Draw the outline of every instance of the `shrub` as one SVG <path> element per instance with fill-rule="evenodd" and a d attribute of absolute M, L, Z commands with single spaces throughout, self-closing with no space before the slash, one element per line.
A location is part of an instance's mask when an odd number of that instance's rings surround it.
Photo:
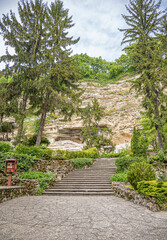
<path fill-rule="evenodd" d="M 40 189 L 37 190 L 38 194 L 41 194 L 44 189 L 50 184 L 50 180 L 53 178 L 56 178 L 56 174 L 50 173 L 46 173 L 34 171 L 30 171 L 32 172 L 26 172 L 22 173 L 19 177 L 19 179 L 36 179 L 38 180 L 40 185 Z"/>
<path fill-rule="evenodd" d="M 12 151 L 12 147 L 10 143 L 6 142 L 0 141 L 0 152 L 3 153 L 9 152 Z"/>
<path fill-rule="evenodd" d="M 28 147 L 30 146 L 21 145 L 17 145 L 15 149 L 15 152 L 21 154 L 25 154 L 39 158 L 49 160 L 47 159 L 52 159 L 52 155 L 54 151 L 50 149 L 42 147 L 32 146 Z"/>
<path fill-rule="evenodd" d="M 157 155 L 159 156 L 151 156 L 148 158 L 148 162 L 151 163 L 157 162 L 162 163 L 166 163 L 167 161 L 167 156 L 163 155 L 165 156 L 162 155 L 162 156 Z"/>
<path fill-rule="evenodd" d="M 90 158 L 77 158 L 75 159 L 71 159 L 71 163 L 74 167 L 78 168 L 82 168 L 86 165 L 89 166 L 93 165 L 93 160 Z"/>
<path fill-rule="evenodd" d="M 120 153 L 114 153 L 112 152 L 108 153 L 102 152 L 101 157 L 102 158 L 113 158 L 118 157 L 122 154 Z"/>
<path fill-rule="evenodd" d="M 34 146 L 36 144 L 37 136 L 36 134 L 32 136 L 23 142 L 23 145 L 30 146 Z M 43 144 L 47 146 L 51 143 L 50 142 L 46 137 L 42 137 L 41 142 L 40 144 L 43 145 Z"/>
<path fill-rule="evenodd" d="M 165 155 L 163 150 L 160 150 L 158 153 L 158 159 L 160 162 L 164 162 L 165 160 Z"/>
<path fill-rule="evenodd" d="M 19 154 L 25 154 L 33 156 L 40 157 L 38 158 L 42 157 L 42 151 L 40 147 L 34 146 L 28 147 L 30 146 L 21 145 L 17 145 L 15 149 L 15 152 Z"/>
<path fill-rule="evenodd" d="M 48 148 L 44 148 L 42 151 L 42 158 L 46 160 L 48 160 L 53 159 L 53 155 L 54 151 L 53 150 Z"/>
<path fill-rule="evenodd" d="M 128 182 L 127 177 L 127 173 L 125 172 L 121 173 L 118 173 L 111 176 L 110 180 L 111 184 L 113 182 Z"/>
<path fill-rule="evenodd" d="M 130 183 L 134 188 L 136 191 L 138 182 L 139 182 L 143 180 L 149 181 L 150 180 L 154 180 L 156 179 L 156 175 L 154 170 L 152 166 L 148 163 L 144 162 L 138 162 L 131 164 L 127 173 L 127 178 Z"/>
<path fill-rule="evenodd" d="M 166 204 L 167 206 L 167 183 L 162 181 L 161 182 L 151 181 L 142 181 L 138 183 L 137 188 L 138 193 L 142 194 L 148 197 L 155 197 L 157 200 L 158 205 L 161 207 L 165 207 Z"/>
<path fill-rule="evenodd" d="M 34 165 L 35 161 L 36 159 L 37 161 L 37 158 L 24 154 L 20 154 L 9 152 L 7 153 L 1 153 L 0 156 L 0 172 L 4 172 L 5 162 L 5 160 L 10 158 L 12 155 L 12 159 L 13 158 L 17 160 L 17 171 L 27 171 L 31 168 L 30 167 Z"/>
<path fill-rule="evenodd" d="M 55 155 L 54 159 L 61 160 L 65 160 L 79 158 L 97 158 L 99 157 L 99 153 L 97 149 L 95 148 L 91 148 L 86 150 L 80 151 L 71 151 L 57 150 L 56 153 L 56 157 Z"/>
<path fill-rule="evenodd" d="M 133 130 L 133 135 L 131 141 L 131 148 L 132 152 L 134 155 L 135 156 L 141 156 L 146 157 L 146 152 L 148 147 L 148 143 L 147 138 L 140 133 L 139 129 L 135 129 L 137 128 L 135 126 Z"/>
<path fill-rule="evenodd" d="M 124 172 L 122 171 L 128 170 L 129 166 L 133 163 L 137 162 L 141 162 L 148 161 L 142 157 L 129 157 L 123 156 L 125 157 L 121 157 L 115 160 L 115 164 L 117 168 L 117 173 Z"/>

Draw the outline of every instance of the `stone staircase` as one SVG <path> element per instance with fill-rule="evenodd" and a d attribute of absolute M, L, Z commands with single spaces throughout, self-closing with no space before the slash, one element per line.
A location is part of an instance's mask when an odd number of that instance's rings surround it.
<path fill-rule="evenodd" d="M 63 179 L 62 180 L 57 182 L 51 187 L 47 189 L 42 193 L 45 195 L 113 195 L 112 184 L 111 186 L 110 179 L 111 175 L 115 173 L 115 158 L 107 158 L 103 159 L 98 159 L 94 164 L 92 167 L 85 169 L 75 170 Z"/>

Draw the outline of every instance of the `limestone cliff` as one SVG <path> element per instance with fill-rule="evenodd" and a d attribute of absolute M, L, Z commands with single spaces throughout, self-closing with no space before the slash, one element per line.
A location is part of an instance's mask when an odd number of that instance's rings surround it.
<path fill-rule="evenodd" d="M 114 84 L 110 84 L 102 86 L 97 83 L 81 83 L 81 87 L 85 89 L 85 91 L 82 97 L 83 100 L 82 107 L 84 107 L 95 97 L 97 98 L 100 104 L 106 108 L 106 116 L 100 121 L 100 126 L 106 126 L 111 128 L 113 132 L 112 140 L 114 144 L 125 144 L 130 142 L 132 136 L 133 128 L 137 123 L 140 118 L 141 104 L 141 97 L 136 97 L 134 91 L 130 91 L 130 84 L 129 80 L 133 80 L 133 78 L 121 80 Z M 81 117 L 73 116 L 71 121 L 67 122 L 64 122 L 63 117 L 59 116 L 55 119 L 56 118 L 49 118 L 49 121 L 46 122 L 43 135 L 48 138 L 51 143 L 49 147 L 56 150 L 59 149 L 81 150 L 84 146 L 81 138 L 80 133 L 82 126 L 82 122 Z M 34 121 L 33 117 L 25 122 L 26 134 L 29 138 L 33 133 L 29 123 Z M 14 135 L 16 134 L 16 130 Z"/>
<path fill-rule="evenodd" d="M 114 84 L 110 84 L 102 86 L 96 83 L 81 83 L 81 85 L 85 90 L 84 94 L 82 95 L 83 101 L 82 105 L 83 107 L 95 97 L 97 98 L 101 105 L 106 108 L 106 116 L 101 120 L 100 125 L 105 126 L 112 128 L 113 132 L 113 137 L 112 139 L 114 144 L 122 144 L 130 142 L 132 136 L 133 126 L 137 124 L 138 120 L 140 119 L 141 101 L 141 97 L 136 97 L 134 91 L 130 91 L 130 86 L 129 79 L 125 79 L 118 82 Z M 71 122 L 64 122 L 62 118 L 53 119 L 45 125 L 44 135 L 49 139 L 51 143 L 49 147 L 55 149 L 74 149 L 79 150 L 83 147 L 82 141 L 80 135 L 80 131 L 82 127 L 82 122 L 81 117 L 73 116 Z"/>

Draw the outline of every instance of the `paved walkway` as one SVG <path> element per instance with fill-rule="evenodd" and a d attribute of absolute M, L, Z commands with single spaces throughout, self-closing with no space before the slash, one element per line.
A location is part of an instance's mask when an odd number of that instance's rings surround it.
<path fill-rule="evenodd" d="M 0 204 L 0 240 L 167 240 L 167 212 L 152 212 L 143 207 L 113 196 L 46 196 L 36 197 L 24 197 L 11 200 Z"/>

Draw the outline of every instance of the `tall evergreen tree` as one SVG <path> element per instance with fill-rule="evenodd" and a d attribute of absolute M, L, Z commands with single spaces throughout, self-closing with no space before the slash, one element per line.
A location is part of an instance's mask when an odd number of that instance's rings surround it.
<path fill-rule="evenodd" d="M 64 113 L 70 116 L 74 113 L 74 106 L 76 102 L 78 94 L 75 94 L 75 90 L 77 90 L 77 87 L 75 83 L 78 79 L 77 68 L 76 70 L 75 65 L 70 55 L 72 51 L 71 52 L 70 46 L 78 42 L 79 38 L 74 40 L 73 37 L 68 37 L 68 30 L 75 25 L 72 22 L 72 17 L 69 17 L 68 10 L 63 8 L 63 1 L 57 0 L 53 3 L 51 3 L 50 7 L 47 7 L 45 27 L 46 32 L 43 63 L 42 64 L 42 76 L 40 80 L 39 91 L 41 91 L 41 100 L 40 104 L 41 114 L 41 119 L 40 126 L 37 137 L 36 145 L 39 146 L 41 141 L 42 134 L 44 127 L 46 115 L 49 111 L 53 111 L 55 107 L 59 109 Z M 39 82 L 36 83 L 39 84 Z"/>
<path fill-rule="evenodd" d="M 18 124 L 18 132 L 17 139 L 19 143 L 23 135 L 23 126 L 24 120 L 26 115 L 27 103 L 29 97 L 33 92 L 32 83 L 36 78 L 40 76 L 40 70 L 39 65 L 42 58 L 42 52 L 43 36 L 44 23 L 46 16 L 46 7 L 41 0 L 35 0 L 35 2 L 31 1 L 24 1 L 18 2 L 18 7 L 19 21 L 11 9 L 10 14 L 4 15 L 0 23 L 1 34 L 5 41 L 5 45 L 9 46 L 13 48 L 15 53 L 11 55 L 7 50 L 5 55 L 1 57 L 1 61 L 6 62 L 5 75 L 9 75 L 13 76 L 13 82 L 8 84 L 7 91 L 11 91 L 16 93 L 14 97 L 17 97 L 18 109 L 18 113 L 15 117 Z"/>
<path fill-rule="evenodd" d="M 88 103 L 88 104 L 85 108 L 81 109 L 81 114 L 83 122 L 83 126 L 84 126 L 81 132 L 82 137 L 86 144 L 87 149 L 88 148 L 95 147 L 99 149 L 103 146 L 106 145 L 113 145 L 111 141 L 112 130 L 106 127 L 101 127 L 100 128 L 99 123 L 103 116 L 105 116 L 105 111 L 104 113 L 105 108 L 101 106 L 96 98 L 94 98 L 91 103 Z M 106 136 L 107 134 L 107 138 Z"/>
<path fill-rule="evenodd" d="M 127 15 L 122 15 L 126 22 L 129 28 L 120 30 L 124 32 L 124 37 L 122 43 L 131 42 L 129 43 L 137 42 L 133 47 L 132 56 L 136 64 L 136 68 L 140 74 L 140 77 L 132 82 L 132 87 L 136 89 L 137 93 L 143 95 L 143 105 L 147 112 L 148 116 L 154 119 L 154 125 L 157 131 L 158 141 L 159 145 L 159 149 L 163 149 L 163 125 L 164 123 L 161 115 L 164 104 L 166 104 L 166 95 L 164 94 L 164 90 L 167 86 L 166 75 L 166 63 L 163 57 L 162 45 L 157 36 L 160 31 L 162 24 L 162 20 L 164 17 L 163 13 L 159 9 L 161 4 L 161 0 L 156 3 L 154 0 L 130 0 L 130 4 L 126 8 L 129 13 L 128 17 Z"/>
<path fill-rule="evenodd" d="M 50 111 L 54 111 L 55 107 L 60 108 L 62 112 L 69 116 L 74 112 L 73 102 L 75 102 L 79 93 L 75 94 L 76 85 L 74 83 L 78 78 L 77 71 L 70 56 L 71 52 L 70 46 L 78 42 L 79 39 L 74 39 L 68 36 L 68 30 L 73 27 L 72 18 L 68 16 L 68 10 L 64 9 L 61 1 L 57 0 L 49 6 L 43 3 L 43 0 L 25 1 L 24 0 L 18 3 L 18 11 L 20 19 L 19 21 L 11 10 L 10 14 L 4 15 L 0 23 L 1 34 L 5 40 L 5 44 L 13 48 L 16 54 L 12 55 L 7 51 L 5 55 L 0 58 L 6 63 L 5 74 L 13 76 L 13 82 L 8 85 L 8 91 L 14 91 L 14 96 L 17 96 L 18 110 L 17 115 L 14 115 L 19 126 L 17 140 L 20 141 L 23 135 L 23 125 L 28 109 L 37 109 L 36 114 L 41 114 L 41 121 L 36 143 L 39 147 L 41 139 L 47 112 Z"/>

